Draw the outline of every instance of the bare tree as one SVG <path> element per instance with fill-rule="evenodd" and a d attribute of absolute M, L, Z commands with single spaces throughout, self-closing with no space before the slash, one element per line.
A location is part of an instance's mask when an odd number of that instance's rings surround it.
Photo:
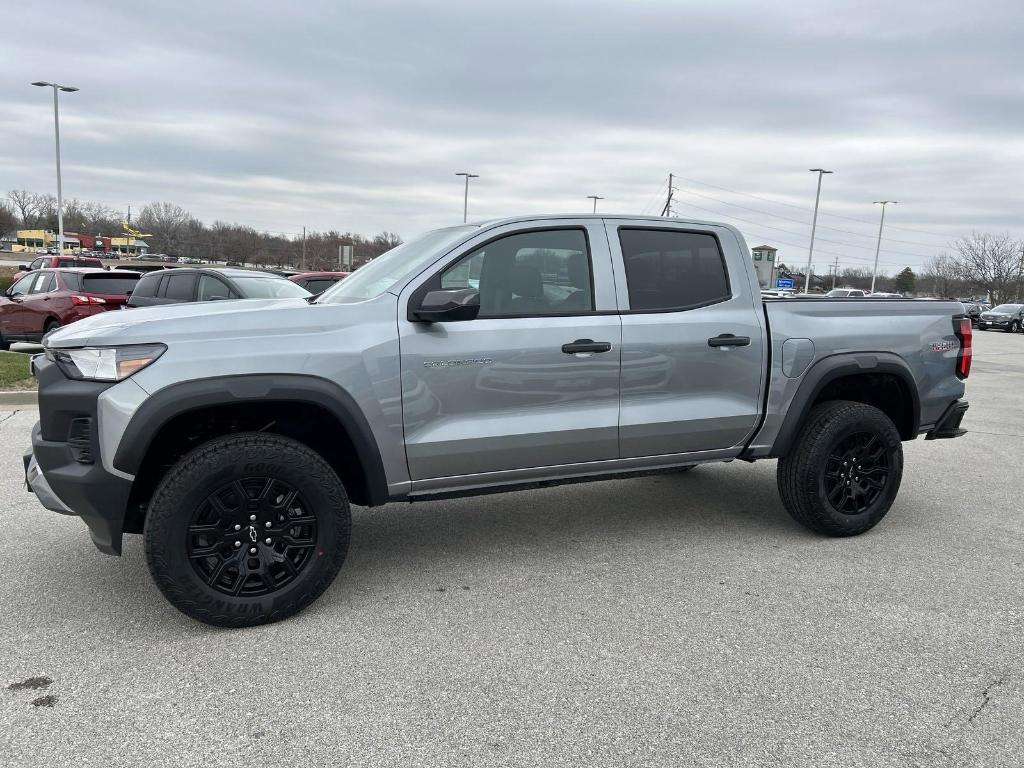
<path fill-rule="evenodd" d="M 961 293 L 964 286 L 957 260 L 947 253 L 942 253 L 927 262 L 919 277 L 919 283 L 923 290 L 929 290 L 936 296 L 947 298 L 952 296 L 956 293 Z"/>
<path fill-rule="evenodd" d="M 4 202 L 0 202 L 0 237 L 4 237 L 12 234 L 17 231 L 19 224 L 16 212 L 12 206 Z"/>
<path fill-rule="evenodd" d="M 995 235 L 975 232 L 968 237 L 961 238 L 953 244 L 958 254 L 957 267 L 961 279 L 981 287 L 989 294 L 989 299 L 995 304 L 1004 303 L 1015 298 L 1020 292 L 1024 261 L 1022 257 L 1022 243 L 1012 240 L 1008 234 Z"/>
<path fill-rule="evenodd" d="M 8 197 L 14 206 L 20 220 L 21 225 L 25 228 L 32 228 L 35 224 L 37 209 L 37 194 L 25 190 L 9 190 Z"/>
<path fill-rule="evenodd" d="M 155 250 L 178 255 L 188 240 L 188 235 L 194 220 L 190 213 L 180 206 L 167 202 L 154 202 L 144 206 L 138 217 L 138 227 L 152 236 L 153 243 L 151 243 Z"/>

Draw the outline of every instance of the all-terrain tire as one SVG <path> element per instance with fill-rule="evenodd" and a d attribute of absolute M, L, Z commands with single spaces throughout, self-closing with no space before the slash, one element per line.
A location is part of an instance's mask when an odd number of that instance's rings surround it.
<path fill-rule="evenodd" d="M 209 441 L 181 458 L 159 483 L 150 503 L 144 529 L 145 553 L 150 572 L 163 595 L 184 614 L 211 625 L 239 627 L 279 621 L 298 612 L 316 600 L 334 580 L 347 555 L 351 526 L 350 506 L 344 487 L 331 466 L 318 454 L 295 440 L 267 433 L 239 433 Z M 297 554 L 287 574 L 282 559 L 293 551 L 285 548 L 310 530 L 314 531 Z M 272 499 L 281 487 L 293 489 L 293 500 L 264 513 L 264 506 L 286 498 L 285 492 Z M 204 559 L 196 556 L 210 541 L 220 542 L 221 551 Z M 212 561 L 224 574 L 213 579 L 200 569 Z M 304 529 L 288 527 L 292 520 L 312 520 Z M 264 546 L 264 533 L 278 535 L 273 547 Z M 216 530 L 208 541 L 194 531 L 207 529 Z M 243 586 L 232 595 L 226 581 L 237 585 L 240 578 Z M 249 572 L 251 568 L 268 571 L 264 585 L 262 576 Z M 219 519 L 216 524 L 209 524 L 211 514 Z M 255 550 L 259 552 L 248 559 L 247 553 Z M 279 515 L 282 523 L 270 522 Z M 274 568 L 281 577 L 269 573 Z M 240 574 L 231 582 L 232 573 Z"/>
<path fill-rule="evenodd" d="M 790 452 L 778 461 L 777 480 L 783 504 L 794 519 L 815 532 L 838 537 L 858 535 L 872 528 L 885 516 L 897 496 L 902 475 L 903 457 L 900 436 L 893 422 L 877 408 L 862 403 L 838 400 L 825 402 L 814 407 L 799 432 Z M 866 455 L 877 456 L 877 464 L 881 469 L 868 469 L 861 474 L 851 460 L 843 465 L 843 459 L 852 451 L 855 458 L 858 451 L 856 444 L 866 443 L 860 458 L 867 465 Z M 829 489 L 836 493 L 831 500 Z M 852 489 L 844 492 L 843 484 Z"/>

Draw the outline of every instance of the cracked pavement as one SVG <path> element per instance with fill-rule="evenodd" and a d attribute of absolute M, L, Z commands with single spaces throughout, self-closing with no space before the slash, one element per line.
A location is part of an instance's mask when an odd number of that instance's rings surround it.
<path fill-rule="evenodd" d="M 890 515 L 871 533 L 845 541 L 814 536 L 790 521 L 776 495 L 773 462 L 705 466 L 688 473 L 355 512 L 352 551 L 339 579 L 311 609 L 281 624 L 235 632 L 193 623 L 167 605 L 149 579 L 139 537 L 127 537 L 123 559 L 97 553 L 79 520 L 46 512 L 22 487 L 20 456 L 37 415 L 31 407 L 0 411 L 0 484 L 5 516 L 0 558 L 0 754 L 5 765 L 180 766 L 255 764 L 661 766 L 1021 766 L 1024 701 L 1024 478 L 1018 468 L 1024 449 L 1024 336 L 977 332 L 965 438 L 907 444 L 903 489 Z"/>

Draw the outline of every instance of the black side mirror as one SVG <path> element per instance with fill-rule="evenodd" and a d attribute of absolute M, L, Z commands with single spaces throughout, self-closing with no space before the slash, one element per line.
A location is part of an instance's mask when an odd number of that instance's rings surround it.
<path fill-rule="evenodd" d="M 449 322 L 475 320 L 480 310 L 479 290 L 470 288 L 431 291 L 425 295 L 418 309 L 412 312 L 413 319 L 424 322 Z"/>
<path fill-rule="evenodd" d="M 20 264 L 18 267 L 19 271 L 30 271 L 30 266 L 28 265 Z"/>

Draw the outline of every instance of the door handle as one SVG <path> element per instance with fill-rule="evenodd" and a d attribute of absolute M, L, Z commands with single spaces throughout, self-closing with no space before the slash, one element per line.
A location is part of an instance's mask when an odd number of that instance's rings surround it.
<path fill-rule="evenodd" d="M 709 338 L 707 341 L 709 347 L 719 347 L 748 346 L 750 343 L 750 338 L 745 336 L 736 336 L 733 334 L 721 334 L 717 336 Z"/>
<path fill-rule="evenodd" d="M 573 342 L 564 344 L 560 347 L 562 352 L 567 354 L 588 353 L 600 353 L 609 351 L 612 345 L 608 342 L 595 342 L 590 339 L 578 339 Z"/>

